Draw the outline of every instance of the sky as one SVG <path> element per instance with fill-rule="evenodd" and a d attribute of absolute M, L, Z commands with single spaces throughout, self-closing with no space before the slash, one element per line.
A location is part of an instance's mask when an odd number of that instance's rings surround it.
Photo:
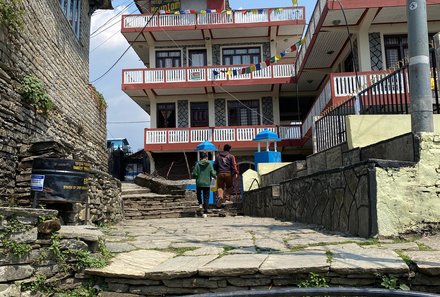
<path fill-rule="evenodd" d="M 149 128 L 149 115 L 144 111 L 121 90 L 122 69 L 133 68 L 145 68 L 135 52 L 131 47 L 113 68 L 112 66 L 129 47 L 129 44 L 120 32 L 121 28 L 121 14 L 138 14 L 139 12 L 134 4 L 134 0 L 112 0 L 114 10 L 98 10 L 92 15 L 90 51 L 90 82 L 103 94 L 107 104 L 107 138 L 127 138 L 133 153 L 143 148 L 144 134 L 144 128 Z M 230 0 L 230 4 L 233 9 L 284 7 L 292 6 L 292 0 Z M 308 22 L 317 0 L 299 0 L 299 6 L 306 6 L 306 16 Z"/>

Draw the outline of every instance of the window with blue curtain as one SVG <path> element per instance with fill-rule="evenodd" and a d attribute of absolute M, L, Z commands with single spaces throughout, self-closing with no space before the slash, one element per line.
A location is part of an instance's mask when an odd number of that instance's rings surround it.
<path fill-rule="evenodd" d="M 59 0 L 61 10 L 62 10 L 70 25 L 76 37 L 79 38 L 80 36 L 80 27 L 81 5 L 81 0 Z"/>

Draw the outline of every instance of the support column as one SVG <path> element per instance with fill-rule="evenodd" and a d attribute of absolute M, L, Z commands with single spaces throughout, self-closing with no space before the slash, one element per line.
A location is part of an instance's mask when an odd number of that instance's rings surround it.
<path fill-rule="evenodd" d="M 408 40 L 410 61 L 409 65 L 411 109 L 411 121 L 413 133 L 424 132 L 434 132 L 432 101 L 432 94 L 430 86 L 430 73 L 428 37 L 427 19 L 426 4 L 426 0 L 407 0 L 408 30 Z"/>

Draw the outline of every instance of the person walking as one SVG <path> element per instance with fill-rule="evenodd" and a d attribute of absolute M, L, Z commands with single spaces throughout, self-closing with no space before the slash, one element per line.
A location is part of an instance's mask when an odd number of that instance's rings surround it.
<path fill-rule="evenodd" d="M 221 207 L 222 204 L 226 202 L 230 202 L 230 194 L 232 189 L 233 181 L 233 177 L 237 177 L 238 173 L 236 161 L 235 156 L 230 153 L 231 147 L 229 144 L 225 144 L 222 152 L 219 153 L 214 163 L 214 168 L 217 173 L 217 196 L 218 194 L 217 206 Z"/>
<path fill-rule="evenodd" d="M 200 161 L 197 162 L 192 172 L 192 177 L 196 179 L 196 191 L 197 199 L 199 203 L 199 206 L 203 206 L 204 217 L 206 217 L 208 212 L 208 208 L 210 192 L 211 178 L 216 178 L 216 174 L 214 170 L 213 166 L 208 159 L 208 155 L 204 152 L 200 152 Z M 203 200 L 201 199 L 203 195 Z"/>

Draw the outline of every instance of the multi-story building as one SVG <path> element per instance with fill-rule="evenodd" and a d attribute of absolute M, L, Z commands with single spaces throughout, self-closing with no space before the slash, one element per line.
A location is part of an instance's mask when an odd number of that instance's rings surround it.
<path fill-rule="evenodd" d="M 181 0 L 174 2 L 173 10 L 163 6 L 158 13 L 152 13 L 156 8 L 154 1 L 136 1 L 143 14 L 123 16 L 122 32 L 145 64 L 146 69 L 127 69 L 123 71 L 122 89 L 151 116 L 151 127 L 145 130 L 145 149 L 150 156 L 151 168 L 161 173 L 169 171 L 173 164 L 186 160 L 181 152 L 193 152 L 196 144 L 208 139 L 220 148 L 225 143 L 231 143 L 242 169 L 252 166 L 252 155 L 257 144 L 251 140 L 264 128 L 275 130 L 282 139 L 280 145 L 284 160 L 290 161 L 312 152 L 312 129 L 314 118 L 324 111 L 342 102 L 393 67 L 397 67 L 407 55 L 407 33 L 406 0 L 367 1 L 347 0 L 318 0 L 305 31 L 305 8 L 300 6 L 260 9 L 230 10 L 227 2 L 210 0 L 200 1 Z M 440 30 L 440 0 L 428 2 L 428 23 L 430 36 Z M 304 36 L 302 46 L 298 50 L 284 51 L 299 41 Z M 280 60 L 268 66 L 264 61 L 274 57 Z M 261 65 L 248 71 L 240 71 L 250 65 Z"/>

